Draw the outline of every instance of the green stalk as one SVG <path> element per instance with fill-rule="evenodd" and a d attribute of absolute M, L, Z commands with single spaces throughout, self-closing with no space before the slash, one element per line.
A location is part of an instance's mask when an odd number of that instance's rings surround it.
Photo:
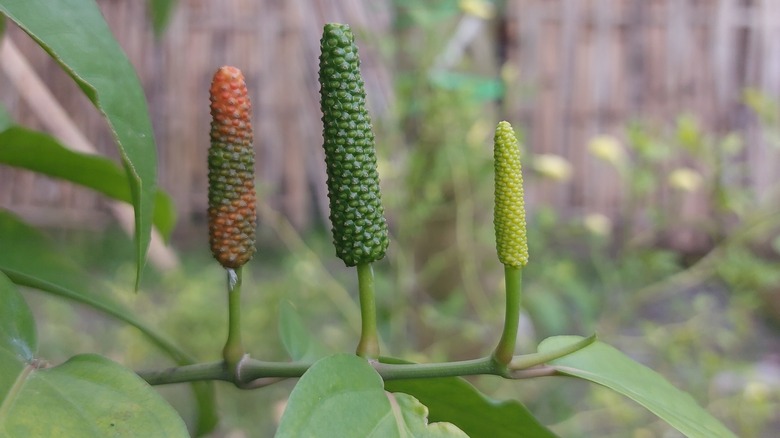
<path fill-rule="evenodd" d="M 223 360 L 218 362 L 200 363 L 196 364 L 167 368 L 169 369 L 150 371 L 141 371 L 136 373 L 150 385 L 157 385 L 214 380 L 232 382 L 234 378 L 233 374 L 225 369 Z"/>
<path fill-rule="evenodd" d="M 494 375 L 509 379 L 520 379 L 554 375 L 556 369 L 540 365 L 579 350 L 594 342 L 595 335 L 551 352 L 517 356 L 510 367 L 499 363 L 491 356 L 455 362 L 419 364 L 410 363 L 400 364 L 375 361 L 369 362 L 385 381 L 392 380 L 419 379 L 476 375 Z M 242 388 L 253 388 L 252 383 L 262 379 L 280 379 L 301 377 L 314 363 L 308 362 L 269 362 L 246 358 L 241 360 L 235 373 L 225 370 L 223 361 L 182 366 L 161 370 L 138 372 L 138 375 L 151 385 L 159 385 L 208 380 L 219 380 L 231 382 Z"/>
<path fill-rule="evenodd" d="M 361 335 L 356 354 L 362 357 L 370 359 L 377 359 L 379 356 L 379 348 L 377 330 L 376 307 L 374 288 L 374 280 L 372 267 L 371 263 L 358 263 L 357 268 L 359 287 L 359 296 L 361 315 Z"/>
<path fill-rule="evenodd" d="M 232 372 L 236 372 L 237 365 L 244 355 L 245 351 L 242 343 L 240 323 L 240 302 L 242 279 L 242 266 L 235 270 L 231 269 L 227 269 L 228 290 L 228 334 L 225 346 L 223 349 L 223 357 L 228 368 Z"/>
<path fill-rule="evenodd" d="M 396 380 L 461 376 L 472 375 L 504 375 L 502 371 L 496 365 L 490 356 L 476 359 L 455 362 L 420 364 L 394 364 L 378 363 L 373 365 L 377 371 L 385 381 L 390 380 Z"/>
<path fill-rule="evenodd" d="M 270 362 L 251 359 L 243 359 L 239 365 L 239 373 L 233 374 L 225 370 L 222 362 L 215 362 L 175 367 L 163 370 L 138 372 L 139 376 L 152 385 L 161 385 L 196 381 L 201 380 L 219 380 L 228 381 L 242 387 L 258 379 L 271 378 L 297 378 L 302 376 L 313 364 L 308 362 Z M 384 380 L 410 379 L 475 375 L 496 375 L 508 378 L 512 378 L 504 369 L 496 364 L 490 356 L 477 359 L 456 362 L 421 364 L 392 364 L 376 362 L 371 363 Z"/>
<path fill-rule="evenodd" d="M 506 307 L 504 325 L 501 338 L 493 354 L 493 359 L 500 364 L 506 366 L 511 362 L 515 348 L 521 307 L 521 290 L 522 292 L 521 272 L 522 268 L 505 265 Z"/>

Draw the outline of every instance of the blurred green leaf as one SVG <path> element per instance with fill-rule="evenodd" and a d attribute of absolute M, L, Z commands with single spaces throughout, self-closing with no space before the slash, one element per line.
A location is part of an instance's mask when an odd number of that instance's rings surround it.
<path fill-rule="evenodd" d="M 11 281 L 4 275 L 0 274 L 0 343 L 0 428 L 5 436 L 77 436 L 81 437 L 188 436 L 185 425 L 174 409 L 158 394 L 134 373 L 107 359 L 96 355 L 79 355 L 56 367 L 48 368 L 44 362 L 34 357 L 37 347 L 35 325 L 31 312 Z"/>
<path fill-rule="evenodd" d="M 132 198 L 126 172 L 112 161 L 101 156 L 74 152 L 64 147 L 55 139 L 43 133 L 29 130 L 18 126 L 13 126 L 0 133 L 0 163 L 33 171 L 52 177 L 59 178 L 87 187 L 119 201 L 131 203 Z M 155 197 L 154 224 L 167 242 L 176 223 L 176 212 L 171 198 L 165 193 L 158 190 Z"/>
<path fill-rule="evenodd" d="M 566 332 L 569 328 L 569 313 L 559 293 L 549 293 L 546 287 L 538 287 L 535 283 L 526 288 L 524 295 L 525 307 L 532 320 L 537 336 L 542 336 Z"/>
<path fill-rule="evenodd" d="M 488 398 L 463 378 L 455 377 L 446 378 L 399 380 L 392 380 L 385 382 L 385 389 L 394 392 L 400 392 L 412 395 L 430 410 L 429 420 L 450 422 L 472 437 L 488 436 L 495 438 L 509 437 L 538 438 L 552 438 L 557 436 L 539 422 L 520 401 L 510 400 L 500 402 Z M 383 363 L 410 363 L 392 358 L 381 358 Z"/>
<path fill-rule="evenodd" d="M 744 140 L 740 134 L 736 132 L 729 132 L 726 136 L 722 138 L 719 145 L 722 152 L 728 157 L 732 157 L 738 154 L 743 150 L 745 145 Z"/>
<path fill-rule="evenodd" d="M 444 20 L 457 16 L 460 13 L 459 0 L 446 0 L 422 3 L 415 0 L 394 0 L 394 3 L 401 13 L 397 14 L 397 21 L 396 26 L 404 27 L 411 26 L 420 26 L 424 28 L 430 27 Z"/>
<path fill-rule="evenodd" d="M 159 38 L 164 32 L 175 10 L 178 0 L 148 0 L 147 4 L 155 36 Z"/>
<path fill-rule="evenodd" d="M 677 118 L 677 139 L 680 144 L 689 151 L 694 154 L 698 153 L 701 149 L 703 142 L 703 133 L 697 119 L 692 114 L 684 114 Z"/>
<path fill-rule="evenodd" d="M 749 108 L 753 110 L 756 114 L 764 123 L 773 125 L 777 123 L 780 118 L 780 108 L 776 102 L 767 94 L 761 90 L 754 88 L 746 88 L 743 93 L 743 101 Z"/>
<path fill-rule="evenodd" d="M 627 134 L 628 140 L 627 145 L 637 153 L 641 161 L 652 162 L 657 162 L 662 161 L 671 155 L 671 148 L 669 144 L 663 141 L 658 140 L 659 136 L 657 133 L 651 132 L 642 123 L 634 122 L 629 125 L 627 129 Z"/>
<path fill-rule="evenodd" d="M 13 125 L 13 119 L 11 115 L 4 106 L 0 103 L 0 133 L 4 131 Z"/>
<path fill-rule="evenodd" d="M 5 14 L 25 31 L 53 57 L 81 88 L 97 109 L 103 113 L 115 138 L 120 155 L 129 176 L 130 189 L 135 210 L 136 288 L 139 284 L 151 236 L 157 169 L 156 148 L 143 90 L 132 65 L 113 36 L 94 0 L 59 0 L 54 4 L 48 0 L 0 0 L 0 12 Z"/>
<path fill-rule="evenodd" d="M 425 407 L 408 396 L 391 394 L 386 395 L 381 378 L 365 359 L 349 354 L 338 354 L 318 360 L 301 378 L 291 394 L 276 434 L 276 438 L 313 436 L 354 438 L 373 437 L 466 437 L 464 433 L 451 424 L 445 423 L 425 424 Z"/>
<path fill-rule="evenodd" d="M 504 85 L 500 79 L 456 72 L 442 71 L 431 73 L 431 81 L 434 85 L 447 90 L 469 90 L 478 101 L 492 101 L 502 98 L 505 92 Z"/>
<path fill-rule="evenodd" d="M 649 410 L 687 436 L 693 438 L 737 437 L 707 412 L 688 394 L 671 385 L 666 379 L 654 371 L 634 361 L 613 347 L 598 341 L 585 348 L 549 363 L 560 373 L 590 381 L 607 387 L 635 401 Z M 549 352 L 584 339 L 578 336 L 556 336 L 544 340 L 539 346 L 538 352 Z"/>
<path fill-rule="evenodd" d="M 279 331 L 282 343 L 293 361 L 313 360 L 326 354 L 325 348 L 309 335 L 309 333 L 293 305 L 288 301 L 281 301 L 279 311 Z"/>
<path fill-rule="evenodd" d="M 68 259 L 57 254 L 43 235 L 6 212 L 0 211 L 0 242 L 3 242 L 3 249 L 0 253 L 0 270 L 16 284 L 33 288 L 49 294 L 80 303 L 109 315 L 135 327 L 152 342 L 179 365 L 195 363 L 193 359 L 165 337 L 139 319 L 128 309 L 106 296 L 96 294 L 91 291 L 96 287 L 87 274 Z M 192 385 L 198 406 L 198 423 L 196 432 L 201 435 L 214 429 L 217 422 L 213 384 L 200 382 Z"/>
<path fill-rule="evenodd" d="M 647 195 L 653 192 L 658 186 L 658 182 L 656 174 L 653 170 L 644 168 L 642 169 L 638 169 L 634 172 L 630 182 L 631 183 L 634 194 L 641 196 Z"/>

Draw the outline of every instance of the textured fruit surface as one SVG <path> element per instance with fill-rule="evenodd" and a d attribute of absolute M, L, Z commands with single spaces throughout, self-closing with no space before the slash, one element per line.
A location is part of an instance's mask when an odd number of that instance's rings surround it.
<path fill-rule="evenodd" d="M 324 145 L 328 180 L 327 184 L 333 237 L 337 255 L 349 266 L 376 261 L 384 257 L 388 244 L 388 231 L 380 195 L 374 140 L 370 118 L 365 107 L 365 97 L 364 84 L 360 74 L 358 52 L 349 26 L 340 24 L 326 24 L 322 37 L 319 74 Z"/>
<path fill-rule="evenodd" d="M 510 124 L 503 120 L 497 126 L 494 139 L 495 195 L 494 225 L 496 236 L 498 257 L 502 264 L 515 267 L 520 267 L 526 265 L 528 261 L 528 251 L 523 185 L 521 170 L 520 152 L 518 141 Z"/>
<path fill-rule="evenodd" d="M 237 269 L 250 260 L 255 251 L 256 205 L 256 197 L 254 185 L 254 164 L 253 135 L 251 125 L 251 106 L 244 78 L 240 70 L 234 67 L 226 66 L 220 68 L 215 74 L 210 88 L 211 112 L 211 146 L 208 153 L 209 205 L 208 211 L 210 244 L 213 256 L 226 268 Z"/>

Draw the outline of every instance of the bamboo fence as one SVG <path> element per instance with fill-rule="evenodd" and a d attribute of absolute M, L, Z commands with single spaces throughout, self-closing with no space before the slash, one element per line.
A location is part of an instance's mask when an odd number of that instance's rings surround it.
<path fill-rule="evenodd" d="M 478 57 L 483 50 L 495 51 L 493 71 L 514 71 L 499 113 L 525 132 L 527 151 L 561 155 L 573 165 L 573 178 L 565 184 L 535 180 L 528 189 L 529 205 L 548 204 L 568 214 L 600 213 L 618 220 L 625 191 L 615 170 L 588 153 L 587 142 L 596 135 L 609 134 L 625 142 L 626 125 L 638 119 L 666 127 L 683 113 L 693 114 L 708 135 L 720 136 L 732 131 L 746 136 L 746 146 L 737 159 L 750 169 L 748 180 L 728 181 L 761 192 L 769 189 L 776 179 L 777 153 L 757 117 L 742 102 L 745 87 L 752 87 L 774 100 L 780 99 L 780 3 L 770 0 L 506 0 L 495 17 L 486 19 L 479 33 L 465 40 L 463 56 Z M 181 0 L 169 27 L 160 40 L 154 39 L 144 2 L 131 0 L 97 0 L 107 20 L 139 74 L 146 91 L 159 148 L 160 185 L 174 197 L 183 225 L 203 218 L 206 202 L 206 156 L 209 122 L 207 89 L 212 74 L 221 64 L 234 64 L 244 71 L 252 93 L 260 192 L 264 202 L 284 213 L 295 226 L 302 229 L 328 215 L 318 102 L 317 61 L 322 24 L 331 21 L 351 23 L 358 36 L 371 111 L 378 117 L 392 113 L 394 100 L 393 65 L 381 42 L 393 37 L 395 9 L 410 2 L 311 0 Z M 0 206 L 18 212 L 33 222 L 48 225 L 103 225 L 108 217 L 105 202 L 88 191 L 32 174 L 0 167 Z M 23 33 L 12 27 L 8 34 L 99 151 L 115 158 L 111 137 L 98 114 L 66 75 Z M 0 101 L 25 125 L 41 128 L 42 124 L 0 73 Z M 694 218 L 709 213 L 703 198 L 692 195 L 675 214 Z M 660 190 L 653 202 L 668 207 L 668 191 Z"/>

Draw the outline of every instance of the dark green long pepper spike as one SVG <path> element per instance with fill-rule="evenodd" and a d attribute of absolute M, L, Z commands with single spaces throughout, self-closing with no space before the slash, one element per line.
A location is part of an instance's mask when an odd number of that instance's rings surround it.
<path fill-rule="evenodd" d="M 372 262 L 383 258 L 389 243 L 388 230 L 381 199 L 374 138 L 370 117 L 365 106 L 366 99 L 363 81 L 359 71 L 360 63 L 353 35 L 348 25 L 332 23 L 325 25 L 321 42 L 319 74 L 324 145 L 333 239 L 337 255 L 349 266 Z"/>

